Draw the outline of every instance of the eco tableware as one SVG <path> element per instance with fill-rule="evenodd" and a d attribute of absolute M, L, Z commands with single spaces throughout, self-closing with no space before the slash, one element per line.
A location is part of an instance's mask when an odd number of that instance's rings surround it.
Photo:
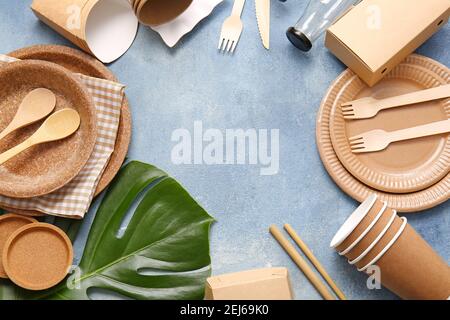
<path fill-rule="evenodd" d="M 413 105 L 406 108 L 393 108 L 380 113 L 374 118 L 355 121 L 348 121 L 344 119 L 340 106 L 343 101 L 370 96 L 381 98 L 416 91 L 424 88 L 433 87 L 450 82 L 450 74 L 449 69 L 433 62 L 424 67 L 421 63 L 422 59 L 412 58 L 409 63 L 404 62 L 399 65 L 381 81 L 373 87 L 369 87 L 357 77 L 351 78 L 336 98 L 331 113 L 329 128 L 333 147 L 342 164 L 360 181 L 375 189 L 391 193 L 405 193 L 423 190 L 441 180 L 450 171 L 450 158 L 446 156 L 450 151 L 450 141 L 444 136 L 435 136 L 398 142 L 386 149 L 378 152 L 366 153 L 353 153 L 348 138 L 367 131 L 381 129 L 387 131 L 393 131 L 412 127 L 428 123 L 450 119 L 450 99 L 436 100 Z"/>
<path fill-rule="evenodd" d="M 428 89 L 421 90 L 406 94 L 382 99 L 378 99 L 373 97 L 367 97 L 356 100 L 343 103 L 341 106 L 344 119 L 349 120 L 364 119 L 371 118 L 377 115 L 381 110 L 385 110 L 397 107 L 407 106 L 418 103 L 450 97 L 450 84 L 447 84 Z"/>
<path fill-rule="evenodd" d="M 263 46 L 267 49 L 269 49 L 270 43 L 270 8 L 271 0 L 255 0 L 255 5 L 257 21 L 259 32 L 262 40 Z"/>
<path fill-rule="evenodd" d="M 332 289 L 335 293 L 337 297 L 342 300 L 348 300 L 344 294 L 337 285 L 332 279 L 325 269 L 306 244 L 289 224 L 284 224 L 284 228 L 294 241 L 299 247 L 323 278 Z"/>
<path fill-rule="evenodd" d="M 43 22 L 82 49 L 87 52 L 95 56 L 101 61 L 105 63 L 109 63 L 121 57 L 131 46 L 135 38 L 138 27 L 138 20 L 129 2 L 125 0 L 33 0 L 31 7 L 36 16 Z"/>
<path fill-rule="evenodd" d="M 140 22 L 146 25 L 151 26 L 158 26 L 169 22 L 173 20 L 184 12 L 191 4 L 193 0 L 141 0 L 137 6 L 137 16 Z"/>
<path fill-rule="evenodd" d="M 294 46 L 303 51 L 309 51 L 312 47 L 314 41 L 338 18 L 359 0 L 342 0 L 324 1 L 310 0 L 302 16 L 294 26 L 289 28 L 286 33 L 289 40 Z"/>
<path fill-rule="evenodd" d="M 9 237 L 17 230 L 23 226 L 28 224 L 37 222 L 38 221 L 32 218 L 14 214 L 4 214 L 0 216 L 0 278 L 8 278 L 3 267 L 2 255 L 5 244 Z"/>
<path fill-rule="evenodd" d="M 38 130 L 33 135 L 23 142 L 15 147 L 1 154 L 0 155 L 0 165 L 4 164 L 4 163 L 27 149 L 39 144 L 60 140 L 66 138 L 76 132 L 80 125 L 80 117 L 77 111 L 70 109 L 64 109 L 56 112 L 47 118 Z"/>
<path fill-rule="evenodd" d="M 349 264 L 355 264 L 364 258 L 371 250 L 381 239 L 384 236 L 396 219 L 400 219 L 397 215 L 397 211 L 390 209 L 384 212 L 382 216 L 362 240 L 346 254 Z"/>
<path fill-rule="evenodd" d="M 119 82 L 111 71 L 96 59 L 88 55 L 81 51 L 65 46 L 55 45 L 37 45 L 20 49 L 7 55 L 23 60 L 34 59 L 48 61 L 59 65 L 74 73 L 79 73 L 94 77 L 110 80 L 114 82 Z M 131 114 L 126 96 L 124 94 L 120 112 L 120 119 L 114 151 L 110 158 L 109 162 L 100 179 L 96 188 L 95 195 L 100 194 L 109 184 L 115 176 L 121 167 L 126 156 L 131 138 Z"/>
<path fill-rule="evenodd" d="M 243 24 L 241 19 L 241 15 L 245 4 L 245 0 L 235 0 L 234 3 L 231 16 L 226 19 L 222 26 L 220 37 L 218 49 L 224 52 L 229 52 L 233 53 L 236 47 L 242 33 L 243 29 Z"/>
<path fill-rule="evenodd" d="M 450 120 L 442 120 L 444 121 L 435 122 L 424 125 L 412 127 L 410 128 L 388 132 L 380 129 L 370 131 L 350 137 L 349 140 L 350 146 L 353 153 L 377 152 L 386 149 L 391 143 L 424 137 L 442 134 L 450 132 Z"/>
<path fill-rule="evenodd" d="M 450 296 L 450 268 L 444 259 L 438 255 L 428 243 L 407 223 L 405 218 L 402 218 L 403 222 L 402 228 L 398 231 L 394 239 L 375 257 L 365 266 L 361 267 L 361 271 L 366 271 L 368 266 L 375 265 L 379 268 L 382 285 L 404 299 L 421 300 L 429 299 L 434 300 L 447 300 Z"/>
<path fill-rule="evenodd" d="M 44 223 L 33 223 L 24 226 L 14 232 L 8 239 L 5 245 L 3 253 L 3 262 L 4 268 L 10 280 L 20 287 L 30 290 L 42 290 L 50 288 L 61 282 L 68 273 L 73 261 L 73 250 L 71 242 L 65 233 L 60 229 L 50 224 Z"/>
<path fill-rule="evenodd" d="M 333 238 L 330 244 L 330 246 L 340 252 L 346 249 L 367 229 L 374 218 L 382 208 L 383 203 L 379 201 L 377 203 L 377 198 L 376 194 L 369 195 L 347 219 Z"/>
<path fill-rule="evenodd" d="M 71 72 L 57 65 L 47 62 L 35 61 L 21 61 L 3 64 L 0 70 L 0 84 L 2 88 L 0 92 L 0 110 L 2 114 L 0 118 L 0 126 L 3 126 L 11 120 L 24 97 L 35 87 L 44 87 L 52 91 L 57 97 L 56 111 L 67 108 L 73 109 L 79 113 L 81 120 L 80 128 L 76 133 L 66 139 L 46 144 L 41 144 L 27 150 L 1 166 L 0 175 L 0 194 L 7 197 L 18 198 L 30 198 L 50 193 L 62 187 L 74 178 L 84 166 L 90 157 L 97 138 L 96 112 L 92 99 L 86 88 L 81 83 Z M 0 154 L 23 142 L 36 132 L 41 123 L 35 123 L 12 133 L 0 141 Z"/>
<path fill-rule="evenodd" d="M 326 300 L 336 300 L 332 293 L 331 293 L 326 285 L 322 281 L 314 272 L 308 264 L 302 257 L 295 249 L 291 243 L 285 238 L 281 232 L 276 226 L 272 225 L 269 230 L 273 237 L 277 240 L 280 245 L 297 265 L 311 283 L 322 296 Z"/>
<path fill-rule="evenodd" d="M 0 134 L 0 140 L 12 132 L 16 130 L 38 121 L 44 118 L 54 110 L 56 103 L 56 96 L 50 90 L 43 88 L 39 88 L 33 90 L 24 98 L 17 111 L 13 119 L 5 129 Z"/>

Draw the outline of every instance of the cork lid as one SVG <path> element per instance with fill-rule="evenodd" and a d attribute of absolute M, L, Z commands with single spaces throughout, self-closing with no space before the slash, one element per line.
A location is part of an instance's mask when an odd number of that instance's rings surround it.
<path fill-rule="evenodd" d="M 8 278 L 8 277 L 3 267 L 3 263 L 2 259 L 3 249 L 5 244 L 8 239 L 15 231 L 28 224 L 38 222 L 34 218 L 28 217 L 12 214 L 5 214 L 0 216 L 0 278 Z"/>
<path fill-rule="evenodd" d="M 50 288 L 62 281 L 67 274 L 72 264 L 73 256 L 73 250 L 71 242 L 65 233 L 60 229 L 52 225 L 44 223 L 33 223 L 22 227 L 14 232 L 9 238 L 4 246 L 3 255 L 3 266 L 9 278 L 17 285 L 23 288 L 31 290 L 42 290 Z"/>

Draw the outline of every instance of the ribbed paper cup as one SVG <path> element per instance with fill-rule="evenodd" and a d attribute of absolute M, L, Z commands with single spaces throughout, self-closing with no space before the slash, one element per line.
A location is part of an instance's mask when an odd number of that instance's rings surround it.
<path fill-rule="evenodd" d="M 407 223 L 405 228 L 396 241 L 389 247 L 384 249 L 385 252 L 378 256 L 378 260 L 372 262 L 380 268 L 381 276 L 381 284 L 404 299 L 417 300 L 447 300 L 450 296 L 450 269 L 448 265 L 418 233 Z"/>
<path fill-rule="evenodd" d="M 151 26 L 158 26 L 169 22 L 173 20 L 183 13 L 191 4 L 193 0 L 141 0 L 137 6 L 137 15 L 140 22 L 146 25 Z"/>
<path fill-rule="evenodd" d="M 361 241 L 362 238 L 369 233 L 371 229 L 381 217 L 387 206 L 386 203 L 377 200 L 377 195 L 372 194 L 355 210 L 339 229 L 331 242 L 330 246 L 334 248 L 342 255 L 346 254 Z"/>
<path fill-rule="evenodd" d="M 363 259 L 366 254 L 376 245 L 387 232 L 395 220 L 400 220 L 396 213 L 396 211 L 391 209 L 387 208 L 379 219 L 365 236 L 348 252 L 344 255 L 349 259 L 349 264 L 354 264 Z"/>
<path fill-rule="evenodd" d="M 85 51 L 95 56 L 104 63 L 108 63 L 114 61 L 126 52 L 133 42 L 137 32 L 138 22 L 136 17 L 128 0 L 34 0 L 31 7 L 36 16 L 45 23 L 66 38 Z"/>
<path fill-rule="evenodd" d="M 393 241 L 402 229 L 403 220 L 399 218 L 400 219 L 395 219 L 383 236 L 379 240 L 367 254 L 361 259 L 355 263 L 356 267 L 359 269 L 369 266 L 370 264 L 384 249 L 386 247 Z"/>

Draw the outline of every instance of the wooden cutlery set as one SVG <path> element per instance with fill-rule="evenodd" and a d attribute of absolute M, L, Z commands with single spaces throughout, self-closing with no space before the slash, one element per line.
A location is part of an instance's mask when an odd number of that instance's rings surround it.
<path fill-rule="evenodd" d="M 243 30 L 243 24 L 241 17 L 245 4 L 245 0 L 235 0 L 234 3 L 231 16 L 226 19 L 222 26 L 218 48 L 222 52 L 234 53 L 236 47 L 238 43 Z M 270 0 L 255 0 L 256 15 L 258 27 L 263 46 L 268 50 L 270 46 Z"/>
<path fill-rule="evenodd" d="M 341 104 L 342 114 L 346 120 L 368 119 L 376 116 L 381 111 L 397 107 L 401 107 L 434 100 L 446 98 L 450 97 L 450 84 L 402 95 L 383 99 L 375 99 L 371 97 L 359 99 Z M 445 133 L 450 132 L 450 119 L 436 122 L 410 128 L 387 132 L 383 130 L 373 130 L 349 138 L 351 148 L 353 153 L 373 152 L 380 151 L 388 147 L 390 143 Z"/>

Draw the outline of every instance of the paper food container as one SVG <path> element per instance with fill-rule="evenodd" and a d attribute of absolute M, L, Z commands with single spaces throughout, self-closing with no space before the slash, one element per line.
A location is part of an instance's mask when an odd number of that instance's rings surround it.
<path fill-rule="evenodd" d="M 405 229 L 397 240 L 384 254 L 375 264 L 380 268 L 381 276 L 381 281 L 384 286 L 404 299 L 417 300 L 445 300 L 450 298 L 450 267 L 408 223 Z"/>
<path fill-rule="evenodd" d="M 42 21 L 85 51 L 95 56 L 101 61 L 105 63 L 109 63 L 117 59 L 125 53 L 132 44 L 136 36 L 138 25 L 138 21 L 128 0 L 34 0 L 31 7 L 36 16 Z"/>
<path fill-rule="evenodd" d="M 138 18 L 140 22 L 146 25 L 154 27 L 155 26 L 159 26 L 173 20 L 183 13 L 192 4 L 193 0 L 141 0 L 138 4 L 136 13 Z"/>
<path fill-rule="evenodd" d="M 325 44 L 328 49 L 370 86 L 374 85 L 393 69 L 397 65 L 443 26 L 447 23 L 450 13 L 450 0 L 363 0 L 338 20 L 327 30 Z"/>
<path fill-rule="evenodd" d="M 262 269 L 246 271 L 235 273 L 211 277 L 207 279 L 205 297 L 206 300 L 292 300 L 293 296 L 287 269 L 285 268 L 267 268 Z"/>

